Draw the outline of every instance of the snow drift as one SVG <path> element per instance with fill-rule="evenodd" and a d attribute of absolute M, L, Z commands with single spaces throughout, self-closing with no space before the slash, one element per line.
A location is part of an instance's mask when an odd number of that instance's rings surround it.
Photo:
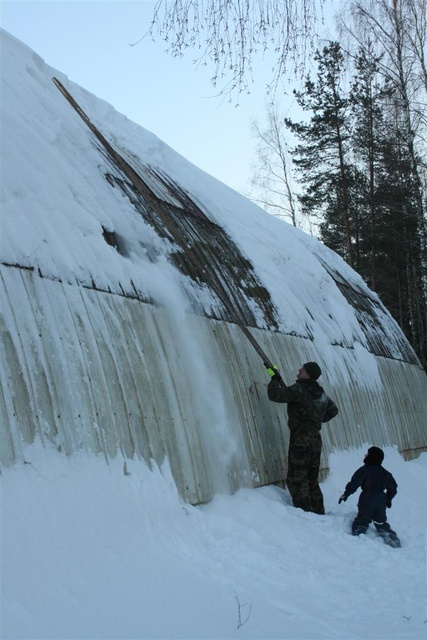
<path fill-rule="evenodd" d="M 2 610 L 0 636 L 6 640 L 114 640 L 218 640 L 222 639 L 295 640 L 423 640 L 426 628 L 426 489 L 427 453 L 405 462 L 395 448 L 385 448 L 385 465 L 396 477 L 399 487 L 388 519 L 402 540 L 402 549 L 391 549 L 376 536 L 373 525 L 366 536 L 355 538 L 348 533 L 356 511 L 356 496 L 338 507 L 338 498 L 351 474 L 360 464 L 367 448 L 330 454 L 330 474 L 322 485 L 327 515 L 320 516 L 291 507 L 289 492 L 274 486 L 240 490 L 231 496 L 218 494 L 208 504 L 195 507 L 180 499 L 167 464 L 149 471 L 144 461 L 130 459 L 126 476 L 118 457 L 107 466 L 101 458 L 82 451 L 70 457 L 58 456 L 52 446 L 35 443 L 26 447 L 26 464 L 19 463 L 3 471 L 0 486 L 2 510 Z"/>
<path fill-rule="evenodd" d="M 276 219 L 185 160 L 157 138 L 44 63 L 32 50 L 2 31 L 2 126 L 1 341 L 4 365 L 1 369 L 0 425 L 1 463 L 7 466 L 25 458 L 23 444 L 48 440 L 67 455 L 81 449 L 103 454 L 107 460 L 143 458 L 148 464 L 168 461 L 180 494 L 191 503 L 207 502 L 216 492 L 282 482 L 286 473 L 287 428 L 284 408 L 268 402 L 262 362 L 238 326 L 243 323 L 279 367 L 289 384 L 302 362 L 317 359 L 324 373 L 320 381 L 339 406 L 341 414 L 323 429 L 323 471 L 331 452 L 371 441 L 378 445 L 395 445 L 407 459 L 426 449 L 427 380 L 416 355 L 378 298 L 338 256 L 305 234 Z"/>

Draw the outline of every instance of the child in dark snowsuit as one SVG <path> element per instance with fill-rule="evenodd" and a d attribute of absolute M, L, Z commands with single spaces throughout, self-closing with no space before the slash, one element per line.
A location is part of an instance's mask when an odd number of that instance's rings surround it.
<path fill-rule="evenodd" d="M 397 484 L 391 473 L 382 467 L 384 452 L 379 448 L 374 446 L 369 448 L 364 460 L 364 465 L 356 471 L 347 485 L 343 494 L 339 499 L 339 503 L 343 502 L 360 487 L 362 488 L 358 503 L 358 513 L 352 524 L 352 535 L 358 535 L 367 531 L 369 525 L 372 520 L 378 533 L 386 543 L 393 547 L 401 547 L 400 540 L 387 522 L 386 513 L 386 507 L 391 508 L 392 500 L 397 492 Z"/>

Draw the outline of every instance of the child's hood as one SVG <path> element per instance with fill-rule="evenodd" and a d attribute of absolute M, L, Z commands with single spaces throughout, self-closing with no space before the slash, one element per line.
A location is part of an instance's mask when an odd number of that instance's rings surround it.
<path fill-rule="evenodd" d="M 377 447 L 373 446 L 369 448 L 367 453 L 364 459 L 364 463 L 368 465 L 377 466 L 381 466 L 384 458 L 383 450 Z"/>

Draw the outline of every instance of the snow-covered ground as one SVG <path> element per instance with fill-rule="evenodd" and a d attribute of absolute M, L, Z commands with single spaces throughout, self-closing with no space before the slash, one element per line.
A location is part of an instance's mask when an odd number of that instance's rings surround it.
<path fill-rule="evenodd" d="M 361 465 L 365 449 L 334 454 L 330 460 L 330 474 L 322 487 L 328 514 L 321 517 L 291 507 L 288 492 L 272 486 L 253 490 L 243 489 L 233 495 L 217 495 L 211 503 L 198 507 L 189 506 L 179 497 L 168 468 L 149 470 L 143 462 L 116 460 L 107 466 L 105 460 L 83 453 L 67 458 L 36 443 L 26 450 L 26 463 L 4 470 L 1 483 L 2 525 L 2 638 L 9 639 L 193 639 L 249 638 L 266 639 L 420 639 L 426 638 L 426 484 L 427 454 L 406 463 L 394 448 L 386 448 L 384 466 L 393 472 L 399 486 L 388 520 L 402 540 L 402 549 L 389 548 L 370 530 L 367 535 L 356 539 L 349 534 L 351 521 L 356 512 L 357 495 L 339 506 L 337 501 L 352 473 Z"/>

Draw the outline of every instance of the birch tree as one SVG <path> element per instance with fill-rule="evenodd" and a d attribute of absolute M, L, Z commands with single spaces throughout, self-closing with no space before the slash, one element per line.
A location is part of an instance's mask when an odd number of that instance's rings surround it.
<path fill-rule="evenodd" d="M 257 140 L 256 159 L 254 171 L 250 183 L 257 194 L 254 199 L 269 212 L 290 222 L 295 227 L 299 226 L 297 199 L 294 188 L 290 158 L 286 141 L 286 129 L 283 118 L 279 113 L 278 107 L 270 104 L 267 108 L 267 122 L 265 127 L 261 127 L 257 120 L 252 123 L 252 133 Z"/>
<path fill-rule="evenodd" d="M 271 52 L 274 60 L 271 76 L 267 81 L 269 88 L 274 88 L 287 71 L 301 72 L 307 53 L 315 46 L 316 26 L 325 0 L 259 0 L 253 1 L 225 0 L 157 0 L 149 33 L 154 38 L 158 35 L 168 44 L 167 52 L 174 57 L 182 57 L 190 48 L 197 64 L 212 64 L 215 69 L 211 79 L 212 85 L 224 84 L 220 93 L 249 92 L 253 71 L 253 63 L 256 56 Z"/>

